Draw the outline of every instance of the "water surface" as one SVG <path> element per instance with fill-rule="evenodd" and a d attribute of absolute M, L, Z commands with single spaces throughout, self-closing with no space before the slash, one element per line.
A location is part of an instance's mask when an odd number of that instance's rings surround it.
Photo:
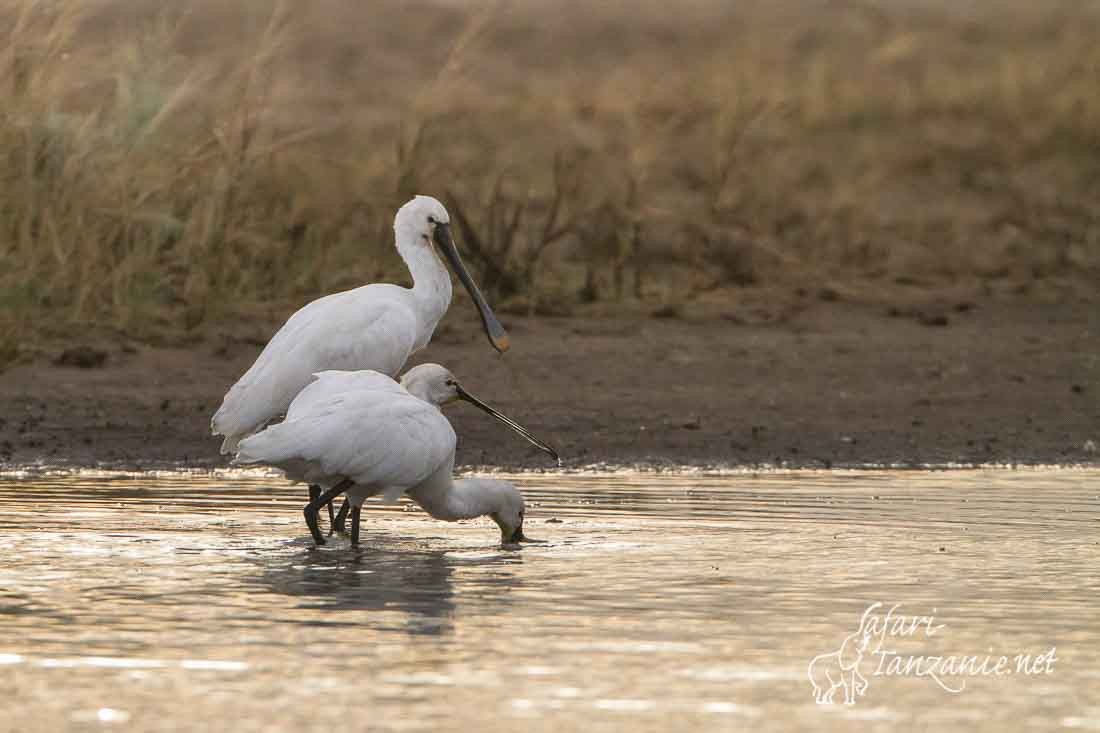
<path fill-rule="evenodd" d="M 861 729 L 1100 729 L 1100 472 L 1079 470 L 785 473 L 751 475 L 523 475 L 515 478 L 529 500 L 527 534 L 548 542 L 513 551 L 499 549 L 497 528 L 488 519 L 456 524 L 438 523 L 409 505 L 365 510 L 362 547 L 355 551 L 340 537 L 314 550 L 300 516 L 305 490 L 264 476 L 95 475 L 0 479 L 0 686 L 5 691 L 2 730 L 271 730 L 339 727 L 354 730 L 716 730 Z M 901 614 L 934 616 L 937 634 L 888 640 L 908 655 L 1038 654 L 1057 648 L 1050 672 L 966 677 L 961 693 L 947 692 L 930 677 L 874 676 L 875 656 L 860 663 L 869 685 L 853 705 L 816 705 L 806 666 L 817 655 L 836 652 L 874 601 Z"/>

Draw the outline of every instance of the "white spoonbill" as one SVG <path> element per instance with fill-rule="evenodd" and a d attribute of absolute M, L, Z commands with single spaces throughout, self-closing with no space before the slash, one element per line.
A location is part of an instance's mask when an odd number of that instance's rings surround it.
<path fill-rule="evenodd" d="M 512 483 L 490 479 L 452 479 L 457 435 L 438 407 L 457 400 L 468 401 L 504 423 L 557 460 L 556 451 L 536 439 L 530 432 L 465 391 L 449 371 L 439 365 L 425 364 L 407 372 L 400 384 L 378 372 L 321 372 L 290 404 L 285 420 L 239 442 L 237 464 L 261 463 L 282 469 L 290 479 L 325 488 L 304 507 L 304 516 L 317 545 L 325 544 L 318 526 L 318 513 L 323 506 L 345 492 L 352 507 L 352 545 L 358 544 L 361 505 L 366 498 L 380 494 L 392 502 L 405 493 L 434 518 L 453 521 L 488 515 L 500 526 L 502 543 L 509 544 L 528 539 L 523 535 L 524 499 Z"/>
<path fill-rule="evenodd" d="M 426 346 L 449 305 L 452 294 L 451 278 L 431 245 L 433 240 L 475 302 L 491 344 L 502 353 L 510 346 L 506 333 L 465 268 L 450 233 L 448 212 L 436 198 L 418 195 L 399 209 L 394 220 L 395 245 L 413 277 L 412 289 L 390 284 L 372 284 L 316 299 L 295 312 L 277 332 L 245 374 L 229 390 L 211 422 L 212 434 L 224 436 L 221 453 L 234 453 L 241 439 L 258 431 L 270 421 L 285 413 L 292 401 L 317 372 L 329 370 L 372 370 L 395 377 L 412 353 Z"/>

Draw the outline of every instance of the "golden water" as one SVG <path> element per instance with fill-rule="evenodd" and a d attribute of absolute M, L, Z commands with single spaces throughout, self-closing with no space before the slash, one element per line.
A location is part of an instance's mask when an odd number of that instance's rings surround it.
<path fill-rule="evenodd" d="M 499 533 L 489 520 L 446 525 L 404 505 L 364 511 L 363 547 L 353 551 L 342 537 L 314 550 L 300 518 L 305 489 L 263 476 L 93 475 L 0 479 L 0 685 L 5 694 L 0 730 L 344 730 L 599 731 L 854 729 L 1100 730 L 1100 471 L 1050 469 L 1020 471 L 874 472 L 737 475 L 532 475 L 515 477 L 529 501 L 527 534 L 548 542 L 513 551 L 498 548 Z M 816 705 L 806 670 L 811 658 L 837 650 L 876 600 L 904 615 L 933 615 L 938 634 L 890 640 L 910 654 L 1057 654 L 1050 672 L 960 678 L 962 692 L 948 693 L 929 677 L 871 675 L 856 704 Z"/>

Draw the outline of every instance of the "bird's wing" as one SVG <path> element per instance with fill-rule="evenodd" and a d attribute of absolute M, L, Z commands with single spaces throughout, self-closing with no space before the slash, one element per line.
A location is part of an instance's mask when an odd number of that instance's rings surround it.
<path fill-rule="evenodd" d="M 237 441 L 286 411 L 294 397 L 311 381 L 314 373 L 325 370 L 370 369 L 393 375 L 401 369 L 415 346 L 419 324 L 405 289 L 389 285 L 372 285 L 314 300 L 295 313 L 273 337 L 250 368 L 227 393 L 211 424 L 213 433 L 227 436 L 223 452 L 233 451 Z"/>
<path fill-rule="evenodd" d="M 296 416 L 241 441 L 237 463 L 262 463 L 279 467 L 309 465 L 312 473 L 349 478 L 357 484 L 412 488 L 422 482 L 453 454 L 456 441 L 454 429 L 438 409 L 402 391 L 353 390 L 332 393 L 295 412 Z"/>
<path fill-rule="evenodd" d="M 339 394 L 357 391 L 376 391 L 407 394 L 404 388 L 396 381 L 387 375 L 372 370 L 348 371 L 329 370 L 314 374 L 313 379 L 292 401 L 286 413 L 286 419 L 291 420 L 307 414 L 314 406 Z"/>

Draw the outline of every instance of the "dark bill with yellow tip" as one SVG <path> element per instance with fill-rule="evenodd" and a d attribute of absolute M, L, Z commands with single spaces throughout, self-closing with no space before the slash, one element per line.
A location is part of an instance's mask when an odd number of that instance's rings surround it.
<path fill-rule="evenodd" d="M 449 225 L 440 222 L 434 228 L 433 239 L 447 261 L 477 306 L 486 333 L 492 345 L 501 353 L 507 351 L 510 345 L 508 334 L 498 320 L 476 284 L 466 269 L 452 238 Z"/>

